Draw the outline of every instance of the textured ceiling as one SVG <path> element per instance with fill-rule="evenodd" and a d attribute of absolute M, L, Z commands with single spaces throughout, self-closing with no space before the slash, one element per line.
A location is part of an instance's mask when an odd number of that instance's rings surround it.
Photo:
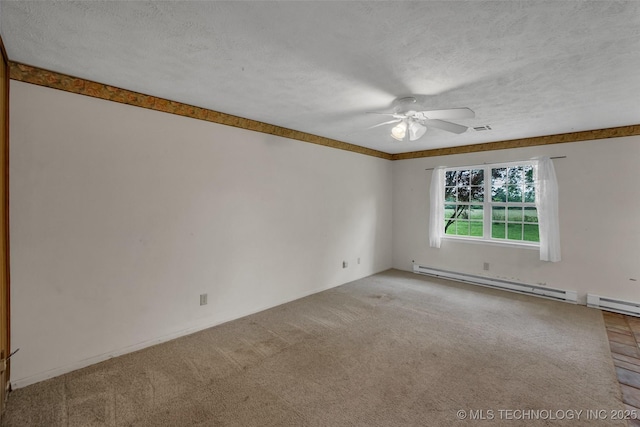
<path fill-rule="evenodd" d="M 143 1 L 55 2 L 1 1 L 0 29 L 10 60 L 21 63 L 359 145 L 390 153 L 396 153 L 621 126 L 640 124 L 640 2 L 527 1 L 319 2 L 247 2 Z M 459 135 L 431 128 L 421 140 L 399 143 L 389 136 L 390 126 L 366 129 L 387 119 L 366 112 L 388 110 L 396 97 L 416 94 L 425 109 L 468 107 L 476 112 L 476 118 L 455 121 L 468 126 L 491 125 L 492 131 L 469 131 Z"/>

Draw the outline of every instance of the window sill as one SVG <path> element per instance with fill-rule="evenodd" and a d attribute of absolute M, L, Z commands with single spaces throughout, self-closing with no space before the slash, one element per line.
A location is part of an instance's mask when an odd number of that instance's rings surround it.
<path fill-rule="evenodd" d="M 467 238 L 450 236 L 443 236 L 442 239 L 447 240 L 458 242 L 485 245 L 505 247 L 512 248 L 521 248 L 526 249 L 539 250 L 540 247 L 538 243 L 531 243 L 503 241 L 488 240 Z"/>

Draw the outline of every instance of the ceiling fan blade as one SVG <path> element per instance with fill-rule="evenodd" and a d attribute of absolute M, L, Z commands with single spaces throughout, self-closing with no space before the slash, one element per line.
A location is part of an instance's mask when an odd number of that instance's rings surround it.
<path fill-rule="evenodd" d="M 401 118 L 405 118 L 406 116 L 405 114 L 393 113 L 375 112 L 365 112 L 368 114 L 373 114 L 391 116 L 399 119 Z"/>
<path fill-rule="evenodd" d="M 475 118 L 475 112 L 468 108 L 455 108 L 453 109 L 433 110 L 429 110 L 418 112 L 423 114 L 426 119 L 454 119 Z"/>
<path fill-rule="evenodd" d="M 370 127 L 366 128 L 367 130 L 370 129 L 371 129 L 385 125 L 395 123 L 402 121 L 402 119 L 395 119 L 386 122 L 380 123 Z"/>
<path fill-rule="evenodd" d="M 431 127 L 451 132 L 458 134 L 464 133 L 469 127 L 454 123 L 441 120 L 434 119 L 432 120 L 425 120 L 424 123 L 427 127 Z"/>

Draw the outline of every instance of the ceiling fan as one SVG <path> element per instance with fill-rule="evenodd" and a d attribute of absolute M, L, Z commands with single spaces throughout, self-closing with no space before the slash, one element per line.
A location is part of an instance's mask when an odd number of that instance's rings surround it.
<path fill-rule="evenodd" d="M 420 139 L 425 133 L 428 127 L 431 127 L 459 134 L 466 131 L 469 127 L 447 121 L 440 119 L 455 119 L 474 118 L 475 114 L 470 108 L 458 108 L 438 110 L 429 110 L 417 111 L 419 106 L 415 97 L 405 97 L 394 100 L 393 107 L 394 112 L 390 113 L 377 112 L 371 113 L 391 116 L 395 119 L 375 125 L 369 128 L 370 129 L 389 124 L 398 123 L 391 130 L 391 137 L 399 141 L 403 141 L 407 139 L 414 141 Z"/>

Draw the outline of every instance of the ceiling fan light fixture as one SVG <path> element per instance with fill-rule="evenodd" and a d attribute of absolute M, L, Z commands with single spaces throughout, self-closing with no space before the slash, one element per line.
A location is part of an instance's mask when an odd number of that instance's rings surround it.
<path fill-rule="evenodd" d="M 405 139 L 406 135 L 407 128 L 407 124 L 404 120 L 392 128 L 391 132 L 391 136 L 395 139 L 399 141 L 403 141 Z"/>
<path fill-rule="evenodd" d="M 414 121 L 410 124 L 409 128 L 409 137 L 410 141 L 414 141 L 420 139 L 425 133 L 427 129 L 427 127 L 418 122 Z"/>
<path fill-rule="evenodd" d="M 454 119 L 475 118 L 475 112 L 468 107 L 431 110 L 421 110 L 416 98 L 414 97 L 403 97 L 395 100 L 392 105 L 393 107 L 393 112 L 375 112 L 374 114 L 390 116 L 395 119 L 372 126 L 373 128 L 389 124 L 396 124 L 391 130 L 391 137 L 400 142 L 407 140 L 415 141 L 423 137 L 428 129 L 438 129 L 457 134 L 461 134 L 468 130 L 467 126 L 444 120 L 442 119 Z"/>

